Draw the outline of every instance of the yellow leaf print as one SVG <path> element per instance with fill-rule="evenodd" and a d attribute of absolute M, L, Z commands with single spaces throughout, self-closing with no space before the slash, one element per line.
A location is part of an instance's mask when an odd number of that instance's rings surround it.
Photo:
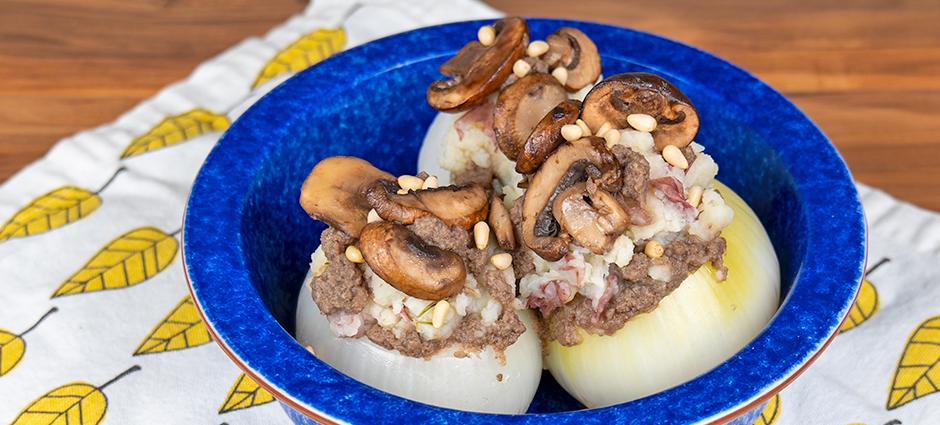
<path fill-rule="evenodd" d="M 58 310 L 55 306 L 44 314 L 31 326 L 18 335 L 2 329 L 0 329 L 0 376 L 4 375 L 13 369 L 20 361 L 25 353 L 26 345 L 23 337 L 34 329 L 45 319 L 50 315 Z"/>
<path fill-rule="evenodd" d="M 143 227 L 131 231 L 111 241 L 88 261 L 82 268 L 61 284 L 51 297 L 55 297 L 122 288 L 139 284 L 163 270 L 175 259 L 179 244 L 173 236 L 153 227 Z"/>
<path fill-rule="evenodd" d="M 2 376 L 10 371 L 18 364 L 25 352 L 25 343 L 21 336 L 12 333 L 0 328 L 0 376 Z"/>
<path fill-rule="evenodd" d="M 127 375 L 141 369 L 135 365 L 99 387 L 83 382 L 77 382 L 66 384 L 48 392 L 21 411 L 11 425 L 92 425 L 99 424 L 105 416 L 107 405 L 107 398 L 102 391 L 108 386 Z"/>
<path fill-rule="evenodd" d="M 935 316 L 921 323 L 910 336 L 903 353 L 898 362 L 887 403 L 887 409 L 891 410 L 917 399 L 938 391 L 937 385 L 940 385 L 940 316 Z"/>
<path fill-rule="evenodd" d="M 126 148 L 120 158 L 127 158 L 154 150 L 178 144 L 207 133 L 223 131 L 231 124 L 226 116 L 214 113 L 204 109 L 198 108 L 165 119 L 156 125 L 146 133 L 134 139 Z"/>
<path fill-rule="evenodd" d="M 891 260 L 886 258 L 881 260 L 869 269 L 866 273 L 866 278 L 862 282 L 857 299 L 850 309 L 847 317 L 839 332 L 842 333 L 854 328 L 866 321 L 877 312 L 880 306 L 877 290 L 873 284 L 868 280 L 867 276 L 872 273 L 881 266 Z"/>
<path fill-rule="evenodd" d="M 150 333 L 135 351 L 134 355 L 158 353 L 184 349 L 205 344 L 212 340 L 204 323 L 198 313 L 191 297 L 187 295 Z"/>
<path fill-rule="evenodd" d="M 780 412 L 780 396 L 777 394 L 767 402 L 759 417 L 754 420 L 753 425 L 771 425 L 775 424 Z"/>
<path fill-rule="evenodd" d="M 243 409 L 268 403 L 274 401 L 273 396 L 261 387 L 254 381 L 242 372 L 230 390 L 225 401 L 219 410 L 220 414 Z"/>
<path fill-rule="evenodd" d="M 58 188 L 36 198 L 16 212 L 0 229 L 0 242 L 11 239 L 24 237 L 44 233 L 74 222 L 86 217 L 99 208 L 102 202 L 99 194 L 109 186 L 120 173 L 124 171 L 123 167 L 115 172 L 109 179 L 96 193 L 76 186 L 65 186 Z"/>
<path fill-rule="evenodd" d="M 0 230 L 0 241 L 43 233 L 64 226 L 87 216 L 96 210 L 101 204 L 101 199 L 97 194 L 75 186 L 64 186 L 49 192 L 35 199 L 12 216 Z"/>
<path fill-rule="evenodd" d="M 301 37 L 275 55 L 264 67 L 260 72 L 252 86 L 254 88 L 271 79 L 286 73 L 298 72 L 331 56 L 342 49 L 346 42 L 346 35 L 342 28 L 335 29 L 319 29 Z"/>

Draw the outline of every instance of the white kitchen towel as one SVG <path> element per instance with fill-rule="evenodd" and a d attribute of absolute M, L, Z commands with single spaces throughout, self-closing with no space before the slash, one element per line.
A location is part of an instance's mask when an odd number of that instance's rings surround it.
<path fill-rule="evenodd" d="M 499 16 L 498 12 L 472 0 L 357 1 L 320 0 L 262 38 L 251 38 L 199 66 L 187 80 L 171 85 L 110 124 L 63 139 L 43 158 L 0 185 L 0 287 L 0 423 L 50 423 L 55 411 L 66 411 L 72 401 L 81 400 L 82 423 L 96 423 L 104 415 L 111 424 L 176 423 L 284 424 L 289 421 L 270 396 L 240 372 L 211 341 L 190 300 L 183 277 L 177 241 L 183 206 L 199 166 L 223 130 L 252 103 L 282 80 L 337 51 L 392 33 L 443 22 Z M 879 191 L 860 186 L 871 229 L 869 262 L 878 268 L 871 273 L 846 328 L 814 366 L 768 405 L 757 424 L 940 423 L 940 395 L 931 395 L 940 383 L 940 287 L 934 282 L 940 251 L 940 216 L 896 201 Z"/>
<path fill-rule="evenodd" d="M 103 415 L 109 424 L 284 424 L 290 422 L 272 397 L 239 371 L 211 340 L 191 301 L 182 270 L 178 238 L 184 205 L 197 170 L 223 130 L 259 97 L 292 74 L 340 50 L 397 32 L 440 23 L 497 16 L 491 8 L 471 0 L 348 1 L 319 0 L 262 38 L 250 38 L 196 68 L 187 80 L 173 84 L 111 123 L 64 139 L 42 158 L 0 186 L 0 423 L 51 424 L 56 411 L 71 413 L 69 424 L 96 424 Z"/>

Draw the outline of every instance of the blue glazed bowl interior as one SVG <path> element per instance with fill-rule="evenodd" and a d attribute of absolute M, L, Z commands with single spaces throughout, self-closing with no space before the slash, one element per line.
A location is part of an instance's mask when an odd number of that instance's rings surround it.
<path fill-rule="evenodd" d="M 347 378 L 311 356 L 291 340 L 297 295 L 324 226 L 308 217 L 297 203 L 301 182 L 318 160 L 331 155 L 357 155 L 393 174 L 415 173 L 419 146 L 436 112 L 425 101 L 426 86 L 440 76 L 436 68 L 474 35 L 480 23 L 459 23 L 410 32 L 353 49 L 291 78 L 246 112 L 230 129 L 208 159 L 195 184 L 186 217 L 184 244 L 187 268 L 198 303 L 221 343 L 264 381 L 332 419 L 356 422 L 407 420 L 459 420 L 466 423 L 489 422 L 497 417 L 431 407 L 385 394 Z M 701 129 L 696 139 L 720 164 L 719 178 L 749 202 L 768 231 L 780 261 L 784 303 L 774 320 L 759 337 L 733 358 L 691 382 L 634 402 L 587 411 L 558 387 L 547 373 L 528 415 L 498 419 L 526 422 L 545 420 L 687 422 L 710 418 L 751 401 L 783 381 L 818 351 L 837 328 L 855 294 L 865 254 L 863 220 L 850 175 L 833 147 L 812 123 L 778 93 L 734 66 L 700 51 L 650 35 L 619 28 L 573 21 L 529 20 L 533 40 L 541 38 L 560 26 L 578 26 L 599 45 L 605 75 L 634 71 L 652 72 L 668 78 L 692 100 L 700 114 Z M 354 407 L 342 401 L 355 398 Z"/>

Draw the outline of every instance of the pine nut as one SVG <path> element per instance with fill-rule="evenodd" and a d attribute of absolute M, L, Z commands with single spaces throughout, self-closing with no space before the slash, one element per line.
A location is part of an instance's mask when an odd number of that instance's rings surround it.
<path fill-rule="evenodd" d="M 420 190 L 424 184 L 423 180 L 415 176 L 409 175 L 403 175 L 397 178 L 398 185 L 403 189 L 407 191 L 408 190 Z"/>
<path fill-rule="evenodd" d="M 439 187 L 439 181 L 437 176 L 433 175 L 432 175 L 425 179 L 421 189 L 431 189 Z"/>
<path fill-rule="evenodd" d="M 583 135 L 590 135 L 593 133 L 592 132 L 585 122 L 581 119 L 577 119 L 576 121 L 576 125 L 581 128 Z"/>
<path fill-rule="evenodd" d="M 406 189 L 399 189 L 397 192 L 397 194 L 403 195 L 408 193 L 409 191 Z"/>
<path fill-rule="evenodd" d="M 664 247 L 658 241 L 654 240 L 649 240 L 644 248 L 644 252 L 648 257 L 653 258 L 657 258 L 661 257 L 664 253 Z"/>
<path fill-rule="evenodd" d="M 568 77 L 568 70 L 564 67 L 558 67 L 551 71 L 551 75 L 557 79 L 561 85 L 565 85 L 567 81 Z"/>
<path fill-rule="evenodd" d="M 316 354 L 312 346 L 308 344 L 309 345 L 305 345 L 306 350 L 312 354 L 312 355 L 316 356 Z"/>
<path fill-rule="evenodd" d="M 701 202 L 704 189 L 701 186 L 695 185 L 688 190 L 687 201 L 692 207 L 697 208 Z"/>
<path fill-rule="evenodd" d="M 609 122 L 604 122 L 598 129 L 595 135 L 602 138 L 607 131 L 611 130 L 612 127 Z"/>
<path fill-rule="evenodd" d="M 606 132 L 603 136 L 606 142 L 606 146 L 609 148 L 619 143 L 621 136 L 621 131 L 613 129 Z"/>
<path fill-rule="evenodd" d="M 363 263 L 364 259 L 361 252 L 359 248 L 354 245 L 348 245 L 345 251 L 345 255 L 348 260 L 354 263 L 359 264 Z"/>
<path fill-rule="evenodd" d="M 528 74 L 531 69 L 531 65 L 519 58 L 514 64 L 512 69 L 514 74 L 519 78 L 522 78 Z"/>
<path fill-rule="evenodd" d="M 526 52 L 529 57 L 538 57 L 544 54 L 549 50 L 549 46 L 547 42 L 540 40 L 531 42 L 528 46 Z"/>
<path fill-rule="evenodd" d="M 488 224 L 484 221 L 480 221 L 475 224 L 473 229 L 473 233 L 475 245 L 477 249 L 483 250 L 487 248 L 489 240 L 490 234 L 490 229 Z"/>
<path fill-rule="evenodd" d="M 639 131 L 646 132 L 651 132 L 655 130 L 657 126 L 657 122 L 655 118 L 649 115 L 645 114 L 629 114 L 627 117 L 627 121 L 630 126 Z"/>
<path fill-rule="evenodd" d="M 485 46 L 489 46 L 494 43 L 496 34 L 494 29 L 491 25 L 487 25 L 481 27 L 478 31 L 477 35 L 479 40 L 481 44 Z"/>
<path fill-rule="evenodd" d="M 449 302 L 445 300 L 439 300 L 435 305 L 433 309 L 432 316 L 432 326 L 435 328 L 441 328 L 443 325 L 450 308 Z"/>
<path fill-rule="evenodd" d="M 570 141 L 574 141 L 579 139 L 583 136 L 582 130 L 579 126 L 575 125 L 568 124 L 562 126 L 561 130 L 561 134 L 565 140 Z"/>
<path fill-rule="evenodd" d="M 378 214 L 376 210 L 374 209 L 370 209 L 367 216 L 367 223 L 371 223 L 384 220 L 378 215 Z"/>
<path fill-rule="evenodd" d="M 512 263 L 512 258 L 511 254 L 507 253 L 502 253 L 494 255 L 490 258 L 490 262 L 499 270 L 504 270 L 510 267 Z"/>
<path fill-rule="evenodd" d="M 673 145 L 667 145 L 663 150 L 662 155 L 666 162 L 673 166 L 684 170 L 688 168 L 689 165 L 687 160 L 679 148 Z"/>

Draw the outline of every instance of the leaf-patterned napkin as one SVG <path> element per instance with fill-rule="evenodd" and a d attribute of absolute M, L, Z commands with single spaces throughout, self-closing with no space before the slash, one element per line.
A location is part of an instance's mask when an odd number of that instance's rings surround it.
<path fill-rule="evenodd" d="M 112 123 L 68 138 L 0 187 L 0 423 L 28 424 L 163 423 L 289 423 L 270 395 L 239 371 L 212 342 L 187 293 L 181 267 L 178 238 L 183 207 L 197 169 L 223 130 L 260 96 L 291 75 L 343 49 L 388 34 L 442 22 L 499 16 L 497 12 L 472 0 L 357 1 L 318 0 L 301 15 L 292 18 L 262 38 L 250 38 L 197 68 L 187 80 L 172 85 Z M 940 349 L 940 287 L 936 283 L 940 251 L 940 216 L 893 200 L 877 190 L 860 186 L 870 226 L 870 273 L 839 337 L 807 372 L 767 404 L 756 424 L 940 424 Z"/>
<path fill-rule="evenodd" d="M 133 424 L 156 423 L 205 424 L 285 424 L 289 421 L 272 396 L 242 374 L 213 343 L 188 294 L 179 256 L 179 236 L 183 209 L 192 181 L 203 159 L 222 133 L 250 104 L 287 77 L 341 50 L 392 33 L 444 22 L 497 16 L 496 11 L 471 0 L 358 1 L 320 0 L 262 38 L 250 38 L 198 67 L 188 79 L 170 86 L 112 123 L 68 138 L 0 187 L 0 423 L 27 424 Z"/>

